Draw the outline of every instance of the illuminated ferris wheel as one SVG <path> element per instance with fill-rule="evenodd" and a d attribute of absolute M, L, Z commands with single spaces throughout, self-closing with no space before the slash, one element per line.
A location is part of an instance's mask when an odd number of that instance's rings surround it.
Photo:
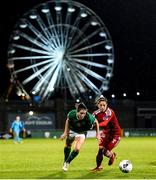
<path fill-rule="evenodd" d="M 63 0 L 57 1 L 53 0 L 38 5 L 23 15 L 16 24 L 14 29 L 10 37 L 10 41 L 8 49 L 8 66 L 10 70 L 12 79 L 18 79 L 24 89 L 30 94 L 39 95 L 43 100 L 48 99 L 51 95 L 57 91 L 68 90 L 72 97 L 80 96 L 85 94 L 90 95 L 96 95 L 101 94 L 109 89 L 109 82 L 113 74 L 114 58 L 114 53 L 113 44 L 109 33 L 103 22 L 96 13 L 84 5 L 75 1 Z"/>

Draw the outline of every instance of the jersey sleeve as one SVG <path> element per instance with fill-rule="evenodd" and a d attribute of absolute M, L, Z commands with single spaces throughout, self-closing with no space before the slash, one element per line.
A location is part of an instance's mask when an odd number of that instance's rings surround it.
<path fill-rule="evenodd" d="M 20 124 L 20 128 L 23 129 L 24 129 L 24 123 L 22 121 Z"/>
<path fill-rule="evenodd" d="M 76 111 L 77 110 L 72 110 L 68 112 L 67 117 L 69 120 L 69 121 L 75 117 Z"/>

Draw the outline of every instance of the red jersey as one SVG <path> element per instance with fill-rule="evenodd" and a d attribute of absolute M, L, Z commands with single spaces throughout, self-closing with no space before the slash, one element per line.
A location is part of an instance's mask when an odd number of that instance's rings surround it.
<path fill-rule="evenodd" d="M 99 127 L 102 127 L 103 129 L 104 134 L 108 134 L 107 135 L 109 134 L 111 136 L 121 136 L 121 129 L 119 125 L 118 121 L 114 112 L 111 108 L 106 108 L 108 109 L 105 112 L 101 112 L 99 109 L 93 112 L 93 114 L 99 123 Z"/>

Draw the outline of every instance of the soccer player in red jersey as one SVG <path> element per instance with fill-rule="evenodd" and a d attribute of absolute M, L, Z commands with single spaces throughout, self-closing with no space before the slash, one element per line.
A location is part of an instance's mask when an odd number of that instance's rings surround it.
<path fill-rule="evenodd" d="M 113 164 L 115 159 L 116 159 L 116 153 L 114 153 L 113 154 L 112 149 L 116 147 L 120 141 L 121 135 L 121 129 L 119 125 L 118 121 L 114 112 L 109 106 L 108 108 L 108 102 L 106 98 L 102 95 L 98 98 L 97 103 L 98 110 L 94 111 L 93 114 L 99 123 L 100 130 L 101 129 L 102 129 L 101 134 L 100 133 L 101 137 L 99 143 L 99 148 L 98 152 L 96 156 L 96 167 L 92 170 L 95 171 L 99 171 L 103 169 L 101 165 L 103 160 L 103 155 L 109 158 L 108 165 L 112 165 Z"/>

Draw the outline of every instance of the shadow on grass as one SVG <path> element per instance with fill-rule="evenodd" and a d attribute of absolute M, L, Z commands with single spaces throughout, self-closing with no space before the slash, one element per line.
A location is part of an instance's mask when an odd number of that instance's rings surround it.
<path fill-rule="evenodd" d="M 88 171 L 86 174 L 86 170 L 84 174 L 79 176 L 79 177 L 76 178 L 79 179 L 101 179 L 105 178 L 105 172 L 107 177 L 108 173 L 109 173 L 111 172 L 107 170 L 107 172 L 105 171 L 101 171 L 93 172 L 89 170 Z"/>
<path fill-rule="evenodd" d="M 101 179 L 99 178 L 103 179 L 105 176 L 105 172 L 107 177 L 108 177 L 108 174 L 111 173 L 111 169 L 109 172 L 107 169 L 107 172 L 102 171 L 98 172 L 92 172 L 89 170 L 69 170 L 68 172 L 64 172 L 61 170 L 53 172 L 47 176 L 41 177 L 38 179 Z"/>
<path fill-rule="evenodd" d="M 49 175 L 42 177 L 38 178 L 41 179 L 66 179 L 67 177 L 67 172 L 64 172 L 60 170 L 58 171 L 52 171 Z"/>
<path fill-rule="evenodd" d="M 155 166 L 156 166 L 156 161 L 152 161 L 154 162 L 149 162 L 150 165 Z"/>

